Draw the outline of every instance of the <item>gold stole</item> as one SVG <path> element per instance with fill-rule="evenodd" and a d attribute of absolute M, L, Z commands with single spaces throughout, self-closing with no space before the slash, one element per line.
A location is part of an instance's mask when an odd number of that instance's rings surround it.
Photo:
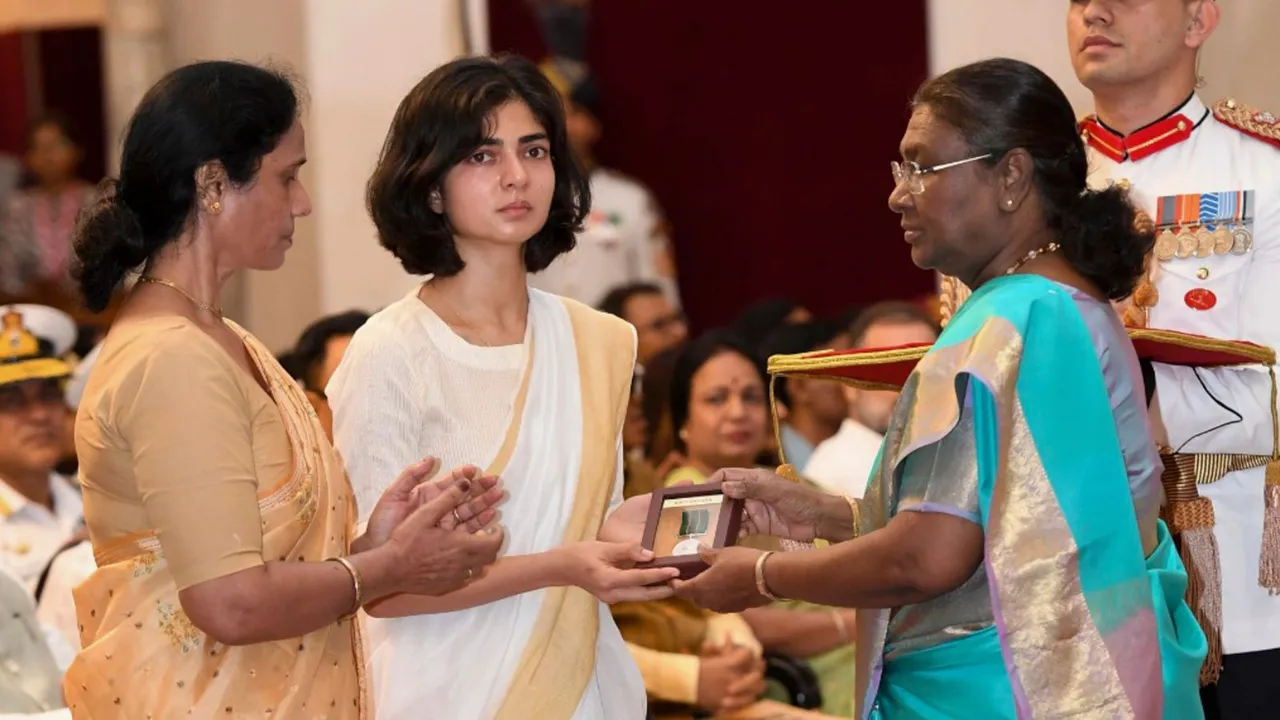
<path fill-rule="evenodd" d="M 561 299 L 570 316 L 578 359 L 583 417 L 580 472 L 573 508 L 562 542 L 567 543 L 594 540 L 606 516 L 617 466 L 617 443 L 629 401 L 635 354 L 634 331 L 622 321 L 571 300 Z M 496 720 L 555 719 L 572 717 L 594 672 L 599 618 L 599 601 L 587 591 L 576 587 L 552 587 L 546 591 L 541 610 L 499 710 Z M 514 447 L 515 432 L 510 432 L 493 465 L 504 466 Z M 522 413 L 528 381 L 517 398 L 516 413 Z M 516 414 L 512 427 L 518 428 L 520 415 Z"/>

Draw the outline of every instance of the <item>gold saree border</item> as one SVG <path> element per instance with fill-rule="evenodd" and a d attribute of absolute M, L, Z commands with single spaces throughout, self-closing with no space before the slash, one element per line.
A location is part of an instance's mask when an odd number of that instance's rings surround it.
<path fill-rule="evenodd" d="M 906 384 L 884 448 L 876 482 L 867 491 L 863 520 L 870 532 L 888 523 L 896 500 L 897 472 L 906 458 L 916 450 L 939 441 L 956 427 L 961 413 L 956 383 L 962 374 L 988 387 L 996 401 L 1000 454 L 984 543 L 995 616 L 1002 631 L 1014 692 L 1033 717 L 1062 717 L 1086 711 L 1116 718 L 1135 717 L 1105 638 L 1094 622 L 1078 573 L 1078 549 L 1045 471 L 1019 403 L 1016 388 L 1024 341 L 1017 327 L 1003 317 L 991 317 L 969 338 L 952 345 L 934 348 L 918 364 Z M 872 681 L 879 683 L 891 610 L 859 612 L 857 694 L 860 716 L 865 716 Z M 1007 587 L 1000 580 L 1020 575 L 1018 587 Z M 1020 619 L 1011 628 L 1009 618 Z"/>
<path fill-rule="evenodd" d="M 573 507 L 562 541 L 569 543 L 595 539 L 607 511 L 616 476 L 617 442 L 629 401 L 636 351 L 634 330 L 623 321 L 566 298 L 559 298 L 569 315 L 578 359 L 583 417 L 582 458 Z M 558 586 L 546 589 L 540 613 L 494 720 L 523 720 L 527 718 L 570 718 L 578 706 L 595 670 L 599 617 L 599 600 L 582 588 Z"/>

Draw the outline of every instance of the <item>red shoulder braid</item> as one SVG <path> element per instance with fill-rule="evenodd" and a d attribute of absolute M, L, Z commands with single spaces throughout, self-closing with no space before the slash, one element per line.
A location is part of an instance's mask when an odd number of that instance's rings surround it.
<path fill-rule="evenodd" d="M 1216 103 L 1213 108 L 1214 117 L 1224 124 L 1248 135 L 1280 148 L 1280 120 L 1273 114 L 1241 103 L 1232 98 L 1227 98 Z"/>

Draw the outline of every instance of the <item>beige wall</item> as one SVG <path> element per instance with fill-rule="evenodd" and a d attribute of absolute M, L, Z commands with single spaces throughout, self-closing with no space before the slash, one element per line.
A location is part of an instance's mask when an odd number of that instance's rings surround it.
<path fill-rule="evenodd" d="M 1066 47 L 1065 20 L 1068 3 L 1043 0 L 928 0 L 930 73 L 936 75 L 955 67 L 991 57 L 1004 56 L 1029 62 L 1044 71 L 1060 85 L 1078 112 L 1083 113 L 1091 104 L 1087 90 L 1075 80 Z"/>
<path fill-rule="evenodd" d="M 1089 93 L 1074 77 L 1066 45 L 1065 24 L 1068 3 L 1037 0 L 928 0 L 930 57 L 930 72 L 935 74 L 966 63 L 993 56 L 1007 56 L 1030 62 L 1047 72 L 1063 89 L 1080 115 L 1092 109 Z M 1273 36 L 1280 27 L 1280 3 L 1275 0 L 1237 0 L 1221 3 L 1223 22 L 1204 51 L 1201 70 L 1207 82 L 1202 92 L 1207 101 L 1233 94 L 1246 102 L 1280 112 L 1280 83 L 1275 82 L 1271 63 Z"/>
<path fill-rule="evenodd" d="M 364 205 L 364 189 L 399 101 L 428 71 L 462 53 L 463 44 L 458 2 L 449 0 L 378 0 L 374 2 L 335 2 L 314 0 L 308 3 L 307 43 L 312 99 L 309 146 L 314 149 L 315 178 L 311 186 L 320 253 L 321 311 L 331 313 L 357 307 L 372 311 L 403 296 L 416 283 L 380 245 Z"/>

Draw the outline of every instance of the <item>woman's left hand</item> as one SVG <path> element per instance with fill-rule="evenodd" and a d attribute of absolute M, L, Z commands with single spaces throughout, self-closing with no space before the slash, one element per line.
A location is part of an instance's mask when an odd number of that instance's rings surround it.
<path fill-rule="evenodd" d="M 405 470 L 399 478 L 383 493 L 371 514 L 364 535 L 353 546 L 352 550 L 361 551 L 371 549 L 384 543 L 397 526 L 418 509 L 437 497 L 462 476 L 474 482 L 467 500 L 441 521 L 441 528 L 454 529 L 461 520 L 463 530 L 476 533 L 493 522 L 497 513 L 492 507 L 505 496 L 499 479 L 491 476 L 479 478 L 480 470 L 472 466 L 458 468 L 433 481 L 426 480 L 434 475 L 440 464 L 437 458 L 429 457 Z"/>
<path fill-rule="evenodd" d="M 688 581 L 674 580 L 672 585 L 676 595 L 690 601 L 703 608 L 722 613 L 740 612 L 745 609 L 770 604 L 770 600 L 758 592 L 755 579 L 755 565 L 762 551 L 743 547 L 729 547 L 718 549 L 702 547 L 699 555 L 710 566 L 704 571 Z"/>

